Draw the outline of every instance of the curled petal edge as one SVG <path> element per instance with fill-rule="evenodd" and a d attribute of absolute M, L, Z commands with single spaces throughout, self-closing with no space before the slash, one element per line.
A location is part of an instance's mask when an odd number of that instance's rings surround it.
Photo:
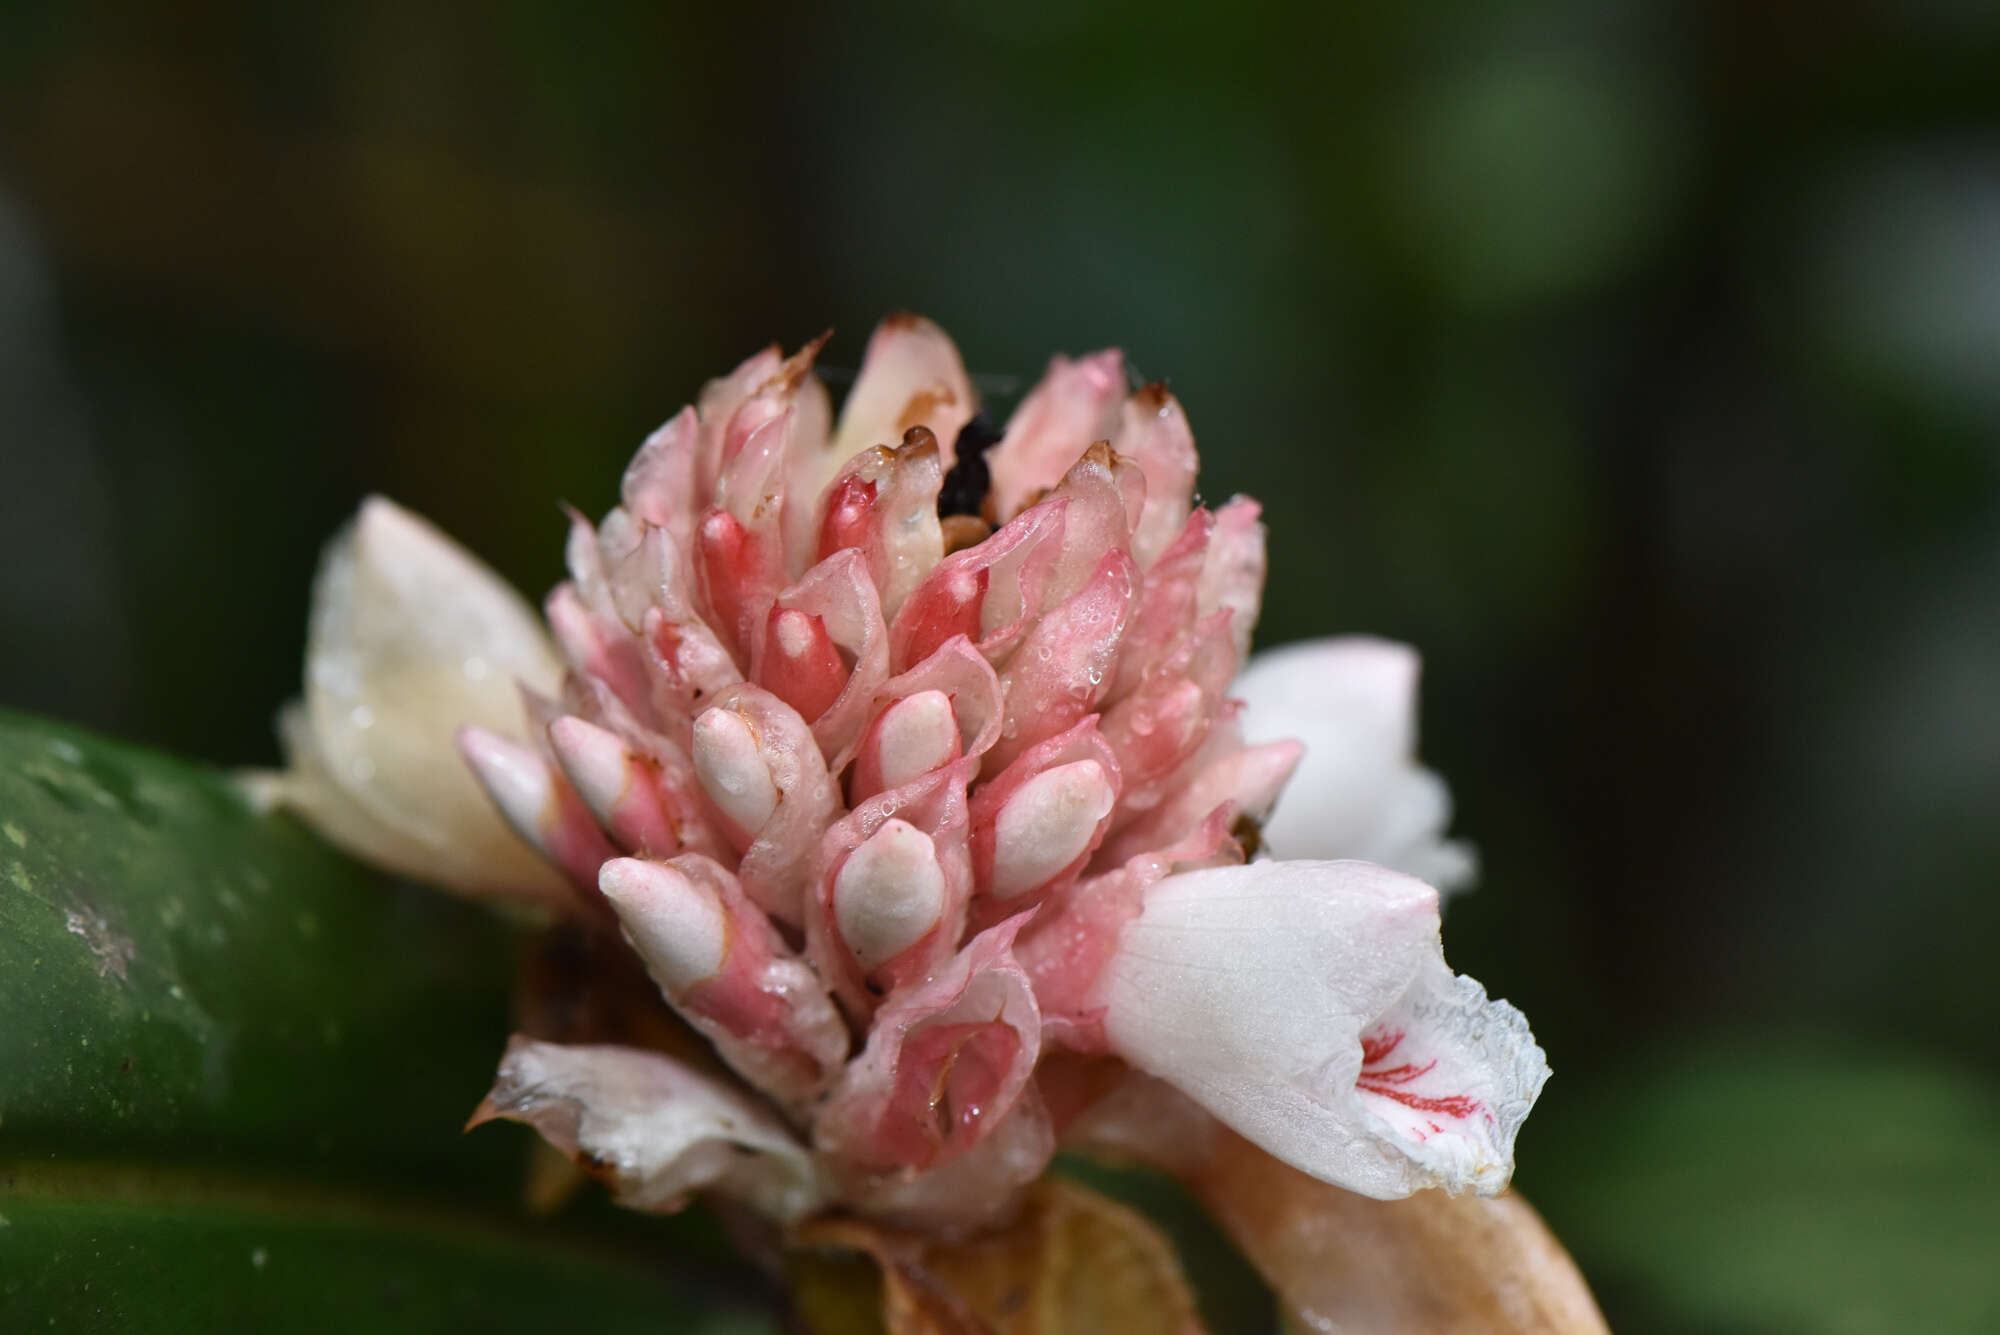
<path fill-rule="evenodd" d="M 699 1073 L 662 1054 L 614 1046 L 565 1046 L 516 1035 L 510 1042 L 493 1087 L 467 1124 L 469 1129 L 495 1119 L 524 1122 L 608 1186 L 622 1205 L 643 1211 L 670 1214 L 698 1191 L 711 1191 L 740 1201 L 766 1216 L 787 1224 L 805 1217 L 823 1204 L 827 1191 L 810 1154 L 775 1115 L 729 1085 Z"/>
<path fill-rule="evenodd" d="M 1139 915 L 1125 925 L 1093 992 L 1108 1045 L 1128 1062 L 1175 1085 L 1210 1113 L 1273 1155 L 1310 1175 L 1377 1199 L 1395 1199 L 1429 1187 L 1494 1195 L 1511 1177 L 1514 1139 L 1549 1071 L 1521 1013 L 1448 969 L 1440 952 L 1436 890 L 1414 879 L 1372 864 L 1349 862 L 1262 863 L 1181 873 L 1151 888 Z"/>

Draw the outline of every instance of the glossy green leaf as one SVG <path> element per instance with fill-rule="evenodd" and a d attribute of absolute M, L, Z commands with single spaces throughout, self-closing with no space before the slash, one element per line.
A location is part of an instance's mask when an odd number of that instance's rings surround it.
<path fill-rule="evenodd" d="M 0 1328 L 129 1329 L 544 1329 L 557 1318 L 602 1329 L 715 1329 L 745 1281 L 701 1215 L 663 1222 L 590 1209 L 551 1222 L 527 1219 L 520 1206 L 527 1139 L 505 1128 L 461 1134 L 506 1037 L 518 935 L 487 912 L 430 891 L 386 883 L 289 821 L 251 812 L 226 776 L 48 723 L 0 715 Z"/>
<path fill-rule="evenodd" d="M 2000 1091 L 1974 1076 L 1906 1058 L 1772 1039 L 1665 1059 L 1530 1128 L 1537 1145 L 1561 1145 L 1570 1174 L 1529 1184 L 1550 1222 L 1597 1285 L 1614 1328 L 1639 1335 L 1649 1331 L 1826 1332 L 1830 1335 L 1946 1334 L 2000 1331 L 2000 1141 Z"/>

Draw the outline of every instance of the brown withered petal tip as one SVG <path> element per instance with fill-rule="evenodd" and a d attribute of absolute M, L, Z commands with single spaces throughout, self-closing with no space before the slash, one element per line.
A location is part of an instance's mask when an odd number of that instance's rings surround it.
<path fill-rule="evenodd" d="M 834 335 L 834 330 L 829 328 L 802 346 L 800 350 L 782 364 L 779 374 L 772 382 L 775 386 L 794 386 L 804 381 L 810 374 L 819 353 Z"/>
<path fill-rule="evenodd" d="M 1107 440 L 1100 439 L 1092 443 L 1083 454 L 1082 459 L 1109 469 L 1114 468 L 1121 457 Z"/>

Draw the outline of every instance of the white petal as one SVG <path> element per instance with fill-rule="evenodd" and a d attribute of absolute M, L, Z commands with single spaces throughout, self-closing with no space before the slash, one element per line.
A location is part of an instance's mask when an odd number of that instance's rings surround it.
<path fill-rule="evenodd" d="M 1248 742 L 1296 739 L 1305 744 L 1304 756 L 1263 831 L 1264 841 L 1279 858 L 1366 859 L 1407 872 L 1449 890 L 1469 883 L 1476 869 L 1470 847 L 1443 839 L 1452 809 L 1444 781 L 1414 761 L 1419 655 L 1407 646 L 1359 636 L 1303 642 L 1256 655 L 1231 686 L 1231 694 L 1245 702 L 1240 724 Z"/>
<path fill-rule="evenodd" d="M 492 1091 L 473 1117 L 473 1124 L 497 1118 L 525 1122 L 607 1182 L 622 1205 L 660 1213 L 678 1209 L 693 1191 L 710 1190 L 739 1199 L 771 1218 L 789 1223 L 818 1208 L 824 1189 L 808 1152 L 775 1116 L 736 1089 L 698 1073 L 661 1054 L 612 1046 L 564 1046 L 516 1036 L 510 1044 Z"/>
<path fill-rule="evenodd" d="M 1265 1150 L 1311 1175 L 1372 1197 L 1389 1200 L 1431 1186 L 1493 1194 L 1511 1176 L 1513 1139 L 1549 1072 L 1520 1012 L 1449 971 L 1440 954 L 1436 891 L 1406 875 L 1358 862 L 1265 862 L 1191 872 L 1168 878 L 1149 892 L 1141 915 L 1126 926 L 1095 990 L 1110 1045 L 1131 1064 L 1167 1080 Z"/>
<path fill-rule="evenodd" d="M 254 772 L 241 776 L 249 795 L 260 811 L 287 806 L 303 817 L 321 836 L 351 853 L 419 880 L 442 882 L 458 861 L 450 855 L 442 855 L 423 842 L 385 823 L 337 783 L 317 750 L 304 700 L 293 700 L 281 709 L 276 728 L 290 768 L 283 772 Z"/>
<path fill-rule="evenodd" d="M 316 581 L 308 640 L 304 709 L 283 727 L 293 770 L 263 787 L 344 848 L 402 873 L 472 894 L 562 897 L 560 877 L 509 830 L 460 759 L 454 736 L 465 724 L 519 737 L 522 726 L 518 683 L 550 691 L 561 678 L 561 666 L 532 608 L 486 567 L 423 520 L 378 497 L 366 501 L 355 521 L 328 546 Z"/>
<path fill-rule="evenodd" d="M 898 445 L 907 429 L 921 424 L 933 430 L 948 464 L 958 431 L 976 410 L 976 397 L 955 345 L 934 323 L 907 313 L 884 318 L 871 337 L 858 378 L 844 403 L 825 472 L 827 481 L 855 454 L 873 445 Z"/>

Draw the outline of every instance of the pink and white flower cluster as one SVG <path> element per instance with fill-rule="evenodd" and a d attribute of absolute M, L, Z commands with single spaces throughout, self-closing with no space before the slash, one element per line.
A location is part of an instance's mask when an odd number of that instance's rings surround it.
<path fill-rule="evenodd" d="M 553 648 L 525 603 L 422 521 L 376 499 L 331 550 L 316 593 L 306 697 L 285 722 L 294 766 L 272 789 L 343 844 L 407 873 L 617 925 L 674 1009 L 711 1042 L 728 1076 L 646 1050 L 514 1040 L 481 1114 L 531 1122 L 642 1208 L 670 1209 L 697 1190 L 731 1195 L 782 1221 L 837 1206 L 892 1220 L 953 1228 L 988 1219 L 1041 1172 L 1094 1090 L 1058 1052 L 1122 1059 L 1304 1172 L 1375 1197 L 1506 1186 L 1515 1135 L 1548 1072 L 1521 1014 L 1442 962 L 1437 889 L 1470 874 L 1468 853 L 1441 838 L 1449 807 L 1442 783 L 1412 761 L 1416 657 L 1376 640 L 1321 641 L 1244 665 L 1266 569 L 1256 503 L 1195 504 L 1196 448 L 1181 406 L 1159 385 L 1130 391 L 1118 352 L 1056 360 L 998 433 L 987 428 L 955 347 L 930 323 L 898 316 L 879 327 L 837 422 L 808 349 L 754 355 L 644 442 L 603 522 L 572 521 L 567 580 L 545 603 Z M 506 828 L 443 757 L 453 735 Z"/>

